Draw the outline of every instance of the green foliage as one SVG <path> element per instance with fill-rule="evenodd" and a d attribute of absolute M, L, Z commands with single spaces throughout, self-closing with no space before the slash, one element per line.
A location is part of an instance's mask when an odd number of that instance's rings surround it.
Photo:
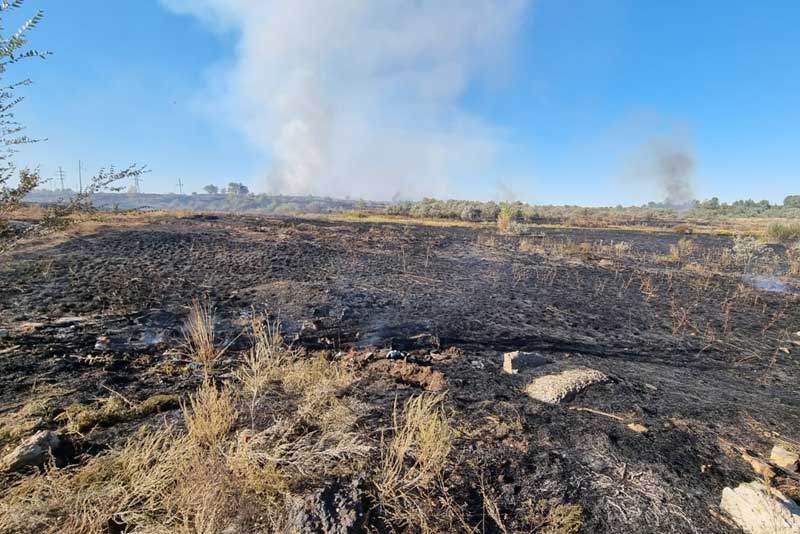
<path fill-rule="evenodd" d="M 767 233 L 769 237 L 780 242 L 786 243 L 800 240 L 800 221 L 792 221 L 788 222 L 776 221 L 769 224 Z"/>
<path fill-rule="evenodd" d="M 219 192 L 219 188 L 212 184 L 210 184 L 205 186 L 204 185 L 203 189 L 207 194 L 212 195 L 217 195 Z"/>
<path fill-rule="evenodd" d="M 227 194 L 231 196 L 243 196 L 249 194 L 248 188 L 242 184 L 238 182 L 229 182 L 227 190 Z"/>
<path fill-rule="evenodd" d="M 25 20 L 17 30 L 9 36 L 5 32 L 5 16 L 8 12 L 22 8 L 24 0 L 0 0 L 0 145 L 0 233 L 4 229 L 6 217 L 17 208 L 26 196 L 35 189 L 41 180 L 38 171 L 25 168 L 18 171 L 13 159 L 17 146 L 38 141 L 22 134 L 24 127 L 14 118 L 14 109 L 24 98 L 15 95 L 16 89 L 33 83 L 28 79 L 9 82 L 6 78 L 9 68 L 23 60 L 33 58 L 46 58 L 50 53 L 27 48 L 29 33 L 37 26 L 44 16 L 43 11 L 38 11 L 31 17 Z M 116 171 L 113 167 L 101 170 L 92 178 L 88 187 L 65 202 L 49 209 L 43 219 L 30 226 L 22 235 L 15 235 L 0 241 L 0 253 L 4 253 L 14 246 L 24 235 L 42 233 L 52 229 L 63 228 L 68 222 L 66 217 L 77 211 L 91 208 L 91 196 L 110 187 L 115 181 L 136 177 L 148 171 L 144 166 L 132 165 L 122 171 Z M 11 182 L 16 175 L 17 183 L 13 186 Z"/>
<path fill-rule="evenodd" d="M 6 215 L 17 207 L 28 192 L 32 191 L 41 182 L 38 170 L 23 169 L 18 171 L 12 158 L 17 146 L 37 141 L 23 134 L 24 127 L 15 119 L 14 110 L 24 99 L 16 94 L 16 89 L 33 83 L 28 79 L 11 81 L 7 80 L 7 74 L 11 66 L 30 58 L 44 58 L 49 54 L 27 48 L 28 34 L 40 23 L 44 12 L 38 11 L 31 17 L 24 21 L 20 27 L 10 35 L 6 34 L 4 19 L 8 12 L 23 7 L 24 0 L 9 1 L 0 2 L 0 231 Z M 17 185 L 11 185 L 11 179 L 18 177 Z"/>
<path fill-rule="evenodd" d="M 800 208 L 800 195 L 790 195 L 785 197 L 783 204 L 784 207 L 796 208 Z"/>

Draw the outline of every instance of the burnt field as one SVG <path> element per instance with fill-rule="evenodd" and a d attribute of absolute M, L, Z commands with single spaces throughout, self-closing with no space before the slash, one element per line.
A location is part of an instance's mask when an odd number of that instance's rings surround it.
<path fill-rule="evenodd" d="M 796 446 L 800 440 L 800 308 L 796 283 L 780 245 L 751 250 L 729 237 L 611 230 L 525 227 L 506 235 L 487 225 L 448 226 L 305 219 L 197 215 L 101 224 L 72 235 L 28 244 L 0 264 L 0 438 L 4 455 L 36 431 L 53 430 L 60 438 L 47 467 L 7 470 L 1 479 L 0 527 L 10 532 L 317 532 L 416 531 L 449 532 L 736 532 L 719 508 L 723 487 L 764 478 L 791 498 L 800 496 L 798 475 L 767 464 L 773 445 Z M 525 390 L 536 378 L 587 367 L 605 378 L 553 404 L 534 399 Z M 198 341 L 186 332 L 186 319 L 204 309 L 213 325 L 211 358 L 198 358 Z M 159 484 L 120 475 L 136 457 L 147 472 L 192 449 Z M 212 439 L 196 429 L 200 413 L 228 397 L 229 412 Z M 259 387 L 252 387 L 243 370 L 259 345 L 270 358 Z M 537 363 L 512 374 L 503 371 L 503 352 L 537 352 Z M 271 330 L 279 321 L 283 342 Z"/>

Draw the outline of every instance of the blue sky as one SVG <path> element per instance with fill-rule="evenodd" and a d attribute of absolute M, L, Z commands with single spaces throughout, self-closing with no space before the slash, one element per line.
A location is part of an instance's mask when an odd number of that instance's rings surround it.
<path fill-rule="evenodd" d="M 456 96 L 458 110 L 491 131 L 496 153 L 475 174 L 450 166 L 445 197 L 498 198 L 509 188 L 518 199 L 541 203 L 597 205 L 640 203 L 663 196 L 653 180 L 638 175 L 635 163 L 643 145 L 655 135 L 677 140 L 695 161 L 692 178 L 695 197 L 780 199 L 800 189 L 800 41 L 797 37 L 800 5 L 797 1 L 581 0 L 539 0 L 520 13 L 521 24 L 494 67 L 473 77 Z M 54 52 L 49 59 L 19 66 L 36 84 L 23 92 L 27 99 L 16 111 L 32 136 L 47 137 L 47 142 L 26 148 L 19 158 L 21 164 L 39 165 L 47 178 L 63 165 L 69 185 L 76 181 L 79 158 L 90 172 L 106 164 L 146 163 L 153 171 L 145 177 L 144 189 L 151 192 L 177 191 L 178 177 L 193 191 L 207 184 L 241 180 L 256 191 L 265 190 L 264 178 L 276 161 L 267 143 L 254 142 L 253 135 L 240 127 L 237 115 L 220 111 L 221 89 L 238 61 L 241 29 L 232 24 L 221 30 L 196 14 L 178 13 L 157 0 L 131 2 L 100 0 L 29 0 L 25 9 L 43 8 L 47 16 L 32 36 L 32 45 Z M 346 193 L 359 196 L 357 185 Z"/>

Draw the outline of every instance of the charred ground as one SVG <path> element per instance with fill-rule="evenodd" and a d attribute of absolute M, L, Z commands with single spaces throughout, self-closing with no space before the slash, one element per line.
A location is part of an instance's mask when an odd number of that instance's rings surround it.
<path fill-rule="evenodd" d="M 716 515 L 722 487 L 755 478 L 751 465 L 741 458 L 743 449 L 765 456 L 777 439 L 797 443 L 800 424 L 800 394 L 797 390 L 800 310 L 790 277 L 782 292 L 755 289 L 742 277 L 759 269 L 728 258 L 730 237 L 594 229 L 524 228 L 516 235 L 500 235 L 492 226 L 443 226 L 260 217 L 196 216 L 100 226 L 65 239 L 32 244 L 6 259 L 0 270 L 0 393 L 5 424 L 0 436 L 7 450 L 33 430 L 62 428 L 69 408 L 116 395 L 136 404 L 159 395 L 184 398 L 198 386 L 200 375 L 181 351 L 183 322 L 194 299 L 214 305 L 219 343 L 228 347 L 218 377 L 225 379 L 250 343 L 241 331 L 254 314 L 281 319 L 287 341 L 306 354 L 320 354 L 333 365 L 354 369 L 359 379 L 337 395 L 353 396 L 366 406 L 356 426 L 377 444 L 386 429 L 395 403 L 427 390 L 441 390 L 457 431 L 445 483 L 468 523 L 479 531 L 549 531 L 558 527 L 556 519 L 526 519 L 535 506 L 579 505 L 583 532 L 727 532 L 732 528 Z M 109 447 L 116 447 L 143 425 L 180 417 L 178 402 L 171 397 L 154 411 L 88 425 L 72 435 L 69 461 L 79 463 Z M 522 390 L 531 377 L 579 366 L 601 370 L 612 381 L 591 387 L 566 404 L 549 405 L 528 398 Z M 529 372 L 511 376 L 501 371 L 503 350 L 537 351 L 551 363 Z M 44 402 L 32 419 L 20 415 L 27 403 Z M 486 499 L 495 503 L 501 521 L 492 519 Z M 770 277 L 786 270 L 779 260 L 770 267 Z M 387 359 L 389 348 L 402 351 L 398 361 Z M 641 424 L 648 432 L 632 432 L 626 423 Z M 373 514 L 373 526 L 381 529 L 381 514 Z M 791 476 L 776 483 L 797 487 Z M 17 480 L 8 474 L 4 486 Z"/>

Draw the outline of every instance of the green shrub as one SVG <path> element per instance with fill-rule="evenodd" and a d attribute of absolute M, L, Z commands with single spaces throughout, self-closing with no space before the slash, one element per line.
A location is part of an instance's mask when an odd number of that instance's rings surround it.
<path fill-rule="evenodd" d="M 788 222 L 776 221 L 769 224 L 767 232 L 768 236 L 772 239 L 785 243 L 800 240 L 800 221 L 794 221 Z"/>

